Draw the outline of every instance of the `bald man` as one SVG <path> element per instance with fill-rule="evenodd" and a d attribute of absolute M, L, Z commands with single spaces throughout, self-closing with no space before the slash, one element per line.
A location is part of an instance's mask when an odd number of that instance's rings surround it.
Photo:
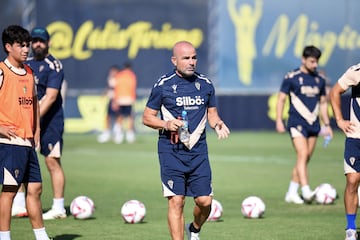
<path fill-rule="evenodd" d="M 157 81 L 152 90 L 143 114 L 143 123 L 148 127 L 159 130 L 158 149 L 163 194 L 168 200 L 168 226 L 172 240 L 184 240 L 184 228 L 189 240 L 199 240 L 200 229 L 206 221 L 210 212 L 213 193 L 211 181 L 212 175 L 208 155 L 208 151 L 206 139 L 206 126 L 208 121 L 209 126 L 214 129 L 220 139 L 227 138 L 230 133 L 229 129 L 221 119 L 217 111 L 214 86 L 210 80 L 205 76 L 196 72 L 197 57 L 196 50 L 190 42 L 181 41 L 174 44 L 171 61 L 174 66 L 174 70 L 164 75 Z M 185 225 L 183 211 L 185 203 L 185 197 L 193 197 L 195 204 L 193 212 L 194 217 L 192 222 Z M 184 124 L 181 118 L 183 110 L 187 112 L 188 120 L 188 128 L 190 135 L 190 140 L 182 142 L 177 134 Z"/>

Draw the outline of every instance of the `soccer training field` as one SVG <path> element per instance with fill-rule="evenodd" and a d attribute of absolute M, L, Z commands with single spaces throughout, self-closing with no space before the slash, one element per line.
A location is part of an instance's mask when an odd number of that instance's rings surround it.
<path fill-rule="evenodd" d="M 291 240 L 344 239 L 345 220 L 343 202 L 343 192 L 345 181 L 343 174 L 343 154 L 344 136 L 339 132 L 335 132 L 335 137 L 327 148 L 322 148 L 322 138 L 319 138 L 318 145 L 309 166 L 309 176 L 311 189 L 322 183 L 330 183 L 336 188 L 339 198 L 331 205 L 321 205 L 314 203 L 310 205 L 297 205 L 285 203 L 284 198 L 289 182 L 292 168 L 295 161 L 295 155 L 288 135 L 271 132 L 232 132 L 229 139 L 221 141 L 217 139 L 213 132 L 208 132 L 209 154 L 213 172 L 214 198 L 220 202 L 225 210 L 220 222 L 209 222 L 204 225 L 201 235 L 201 240 L 262 240 Z M 66 192 L 65 200 L 68 212 L 71 201 L 77 196 L 86 195 L 94 201 L 96 208 L 93 218 L 86 220 L 77 220 L 70 216 L 65 220 L 45 221 L 47 232 L 58 240 L 110 240 L 114 239 L 125 240 L 149 240 L 170 239 L 167 227 L 167 200 L 162 197 L 157 151 L 157 134 L 138 135 L 136 143 L 117 145 L 111 142 L 103 144 L 96 143 L 96 136 L 92 134 L 66 134 L 64 152 L 62 161 L 66 176 Z M 125 224 L 120 214 L 121 205 L 129 199 L 138 199 L 146 205 L 147 214 L 142 224 Z M 245 219 L 242 215 L 240 206 L 243 199 L 253 194 L 262 198 L 266 205 L 266 212 L 262 219 Z M 12 220 L 12 238 L 21 240 L 34 239 L 28 218 Z M 49 175 L 44 164 L 43 157 L 39 156 L 42 168 L 44 186 L 42 198 L 44 211 L 51 207 L 52 197 Z M 185 216 L 187 222 L 191 220 L 193 202 L 191 198 L 187 198 Z"/>

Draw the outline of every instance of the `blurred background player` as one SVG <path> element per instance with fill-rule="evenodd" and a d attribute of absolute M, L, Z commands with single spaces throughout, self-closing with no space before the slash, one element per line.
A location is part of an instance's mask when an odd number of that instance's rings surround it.
<path fill-rule="evenodd" d="M 64 74 L 61 62 L 52 56 L 48 51 L 49 50 L 50 36 L 45 28 L 37 27 L 31 31 L 32 43 L 31 42 L 32 56 L 26 63 L 33 69 L 35 77 L 38 97 L 40 105 L 40 125 L 41 129 L 40 142 L 40 152 L 45 158 L 45 162 L 51 178 L 53 194 L 53 202 L 50 210 L 43 214 L 43 219 L 48 220 L 67 217 L 66 211 L 64 205 L 65 175 L 61 165 L 61 157 L 63 145 L 64 119 L 63 103 L 61 93 L 61 89 L 64 78 Z M 14 209 L 21 207 L 22 198 L 19 191 L 19 198 L 14 205 Z M 13 211 L 13 215 L 17 215 L 20 213 Z"/>
<path fill-rule="evenodd" d="M 306 46 L 303 51 L 301 63 L 300 67 L 288 73 L 283 80 L 278 97 L 276 112 L 276 129 L 280 134 L 286 131 L 284 123 L 282 118 L 285 102 L 289 95 L 290 101 L 289 116 L 287 124 L 287 130 L 289 131 L 296 154 L 296 162 L 292 172 L 292 177 L 285 198 L 286 202 L 298 204 L 303 204 L 305 199 L 306 202 L 311 202 L 315 196 L 315 192 L 310 189 L 308 178 L 307 166 L 309 162 L 316 145 L 317 138 L 320 131 L 320 123 L 319 116 L 321 116 L 328 134 L 332 137 L 333 135 L 328 116 L 328 102 L 326 98 L 326 84 L 325 79 L 318 74 L 316 70 L 318 65 L 318 61 L 321 56 L 321 51 L 317 48 L 313 46 Z M 298 191 L 300 185 L 303 199 L 299 196 Z"/>
<path fill-rule="evenodd" d="M 114 142 L 118 144 L 122 143 L 124 139 L 124 135 L 126 136 L 126 140 L 128 143 L 132 143 L 136 140 L 135 133 L 134 121 L 133 105 L 136 101 L 136 95 L 137 79 L 136 75 L 132 69 L 131 64 L 127 61 L 124 65 L 123 69 L 116 74 L 115 78 L 114 95 L 113 108 L 117 113 L 116 122 L 114 126 Z M 128 123 L 126 128 L 125 123 Z"/>
<path fill-rule="evenodd" d="M 38 158 L 35 149 L 39 145 L 40 135 L 40 115 L 38 99 L 36 94 L 34 77 L 32 71 L 27 65 L 23 64 L 29 54 L 31 37 L 28 31 L 20 26 L 12 25 L 3 30 L 2 37 L 3 48 L 7 55 L 6 59 L 0 63 L 0 162 L 1 165 L 0 174 L 2 189 L 0 196 L 0 240 L 10 240 L 11 211 L 13 201 L 21 183 L 25 184 L 27 208 L 29 217 L 35 236 L 35 240 L 49 240 L 43 223 L 41 198 L 42 186 L 42 181 L 40 168 Z"/>
<path fill-rule="evenodd" d="M 103 132 L 98 136 L 97 141 L 100 143 L 104 143 L 110 141 L 112 136 L 112 128 L 113 124 L 115 121 L 117 113 L 113 108 L 114 89 L 116 82 L 115 77 L 116 75 L 119 71 L 120 70 L 118 66 L 114 65 L 112 66 L 111 66 L 108 72 L 107 80 L 107 84 L 106 97 L 108 98 L 107 113 L 106 112 L 105 126 Z"/>

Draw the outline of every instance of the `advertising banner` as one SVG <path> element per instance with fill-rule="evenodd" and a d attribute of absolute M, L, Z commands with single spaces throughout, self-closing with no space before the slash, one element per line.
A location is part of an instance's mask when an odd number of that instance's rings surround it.
<path fill-rule="evenodd" d="M 286 73 L 298 67 L 301 63 L 302 50 L 307 45 L 314 45 L 321 49 L 322 53 L 318 69 L 324 72 L 333 84 L 348 67 L 358 62 L 360 51 L 360 15 L 356 14 L 360 6 L 360 0 L 331 1 L 325 0 L 304 1 L 300 0 L 285 1 L 267 0 L 123 0 L 74 0 L 70 1 L 26 0 L 4 0 L 0 13 L 2 27 L 11 24 L 19 24 L 29 29 L 35 26 L 45 26 L 51 35 L 51 53 L 62 61 L 68 86 L 65 109 L 66 117 L 66 132 L 86 132 L 96 129 L 101 129 L 107 100 L 103 95 L 107 82 L 106 78 L 109 68 L 114 65 L 122 66 L 124 62 L 130 61 L 138 78 L 138 101 L 136 105 L 136 114 L 140 116 L 151 88 L 159 77 L 173 69 L 170 59 L 172 45 L 179 40 L 189 40 L 197 48 L 198 62 L 197 70 L 209 76 L 214 83 L 219 100 L 219 109 L 232 129 L 273 129 L 276 98 L 282 79 Z M 143 129 L 141 122 L 137 120 L 137 129 Z M 0 56 L 5 57 L 3 51 Z"/>
<path fill-rule="evenodd" d="M 360 52 L 360 28 L 358 23 L 360 19 L 356 9 L 360 9 L 360 1 L 353 0 L 335 1 L 330 2 L 325 0 L 305 1 L 300 0 L 284 1 L 244 0 L 230 0 L 224 1 L 218 0 L 211 6 L 216 6 L 217 11 L 211 10 L 218 14 L 209 14 L 210 23 L 209 30 L 209 35 L 214 37 L 217 41 L 209 41 L 209 48 L 210 54 L 216 63 L 212 63 L 216 68 L 209 69 L 217 82 L 217 87 L 224 92 L 232 92 L 246 94 L 271 93 L 278 90 L 285 73 L 292 70 L 300 65 L 303 48 L 308 45 L 315 45 L 323 52 L 319 64 L 319 70 L 324 71 L 333 82 L 352 64 L 357 63 Z"/>
<path fill-rule="evenodd" d="M 62 1 L 56 1 L 38 0 L 36 5 L 37 19 L 37 24 L 45 26 L 49 32 L 52 40 L 51 53 L 62 61 L 65 69 L 70 89 L 80 89 L 94 90 L 103 89 L 106 85 L 106 77 L 109 67 L 113 65 L 121 66 L 126 61 L 131 61 L 138 78 L 138 88 L 143 89 L 150 89 L 159 77 L 173 69 L 170 59 L 172 46 L 177 41 L 185 39 L 192 42 L 202 57 L 199 61 L 199 69 L 206 70 L 206 39 L 207 15 L 206 0 L 195 1 L 189 0 L 172 2 L 164 0 L 121 0 L 117 1 L 113 0 L 89 1 L 82 0 Z M 39 14 L 43 12 L 52 14 Z"/>

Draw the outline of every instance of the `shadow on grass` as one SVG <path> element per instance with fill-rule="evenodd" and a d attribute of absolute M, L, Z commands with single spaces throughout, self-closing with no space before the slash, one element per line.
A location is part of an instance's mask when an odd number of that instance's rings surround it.
<path fill-rule="evenodd" d="M 64 206 L 64 207 L 66 211 L 67 215 L 71 214 L 70 210 L 70 206 Z M 47 212 L 47 211 L 51 210 L 51 206 L 50 208 L 44 208 L 42 209 L 43 213 Z"/>
<path fill-rule="evenodd" d="M 54 240 L 71 240 L 82 237 L 82 235 L 74 234 L 62 234 L 64 235 L 59 235 L 54 237 Z"/>

